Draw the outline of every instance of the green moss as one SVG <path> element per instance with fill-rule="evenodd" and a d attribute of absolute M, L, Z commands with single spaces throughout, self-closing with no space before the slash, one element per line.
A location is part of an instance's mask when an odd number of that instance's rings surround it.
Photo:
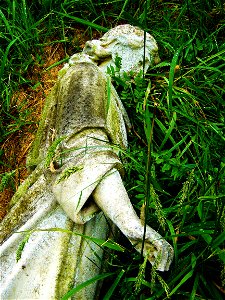
<path fill-rule="evenodd" d="M 36 181 L 43 172 L 43 165 L 39 165 L 29 176 L 18 188 L 17 192 L 14 195 L 10 201 L 10 202 L 9 206 L 11 207 L 15 205 L 20 199 L 23 195 L 25 195 L 28 189 L 32 184 L 36 182 Z"/>
<path fill-rule="evenodd" d="M 29 239 L 30 235 L 30 234 L 31 233 L 27 234 L 23 240 L 22 240 L 17 249 L 16 254 L 16 261 L 18 262 L 20 259 L 22 255 L 23 250 L 25 246 Z"/>
<path fill-rule="evenodd" d="M 54 159 L 56 152 L 56 150 L 58 146 L 62 141 L 63 139 L 64 141 L 65 137 L 59 137 L 61 138 L 57 138 L 50 146 L 47 151 L 47 153 L 45 161 L 45 167 L 48 167 L 50 164 Z"/>
<path fill-rule="evenodd" d="M 63 77 L 66 73 L 68 69 L 68 66 L 67 69 L 65 65 L 60 71 L 59 69 L 58 75 L 59 77 Z"/>
<path fill-rule="evenodd" d="M 50 94 L 46 99 L 44 108 L 42 113 L 41 118 L 35 139 L 32 145 L 32 148 L 27 158 L 27 167 L 31 169 L 32 170 L 33 169 L 39 164 L 43 161 L 46 155 L 46 149 L 48 146 L 48 144 L 51 144 L 53 132 L 55 121 L 55 110 L 57 99 L 57 95 L 58 85 L 56 82 L 56 84 L 53 88 Z"/>
<path fill-rule="evenodd" d="M 32 184 L 37 181 L 38 175 L 39 175 L 36 170 L 28 178 L 25 182 L 25 184 L 22 184 L 19 189 L 13 197 L 10 204 L 12 207 L 9 214 L 5 217 L 0 225 L 0 241 L 5 239 L 13 231 L 20 226 L 26 222 L 26 220 L 32 213 L 36 209 L 38 204 L 34 201 L 37 201 L 41 198 L 39 197 L 40 193 L 45 194 L 49 193 L 45 180 L 40 180 L 35 188 L 29 189 Z"/>
<path fill-rule="evenodd" d="M 76 172 L 83 169 L 83 167 L 81 166 L 75 166 L 70 168 L 69 168 L 65 170 L 64 170 L 62 174 L 57 182 L 57 184 L 63 180 L 64 180 Z"/>

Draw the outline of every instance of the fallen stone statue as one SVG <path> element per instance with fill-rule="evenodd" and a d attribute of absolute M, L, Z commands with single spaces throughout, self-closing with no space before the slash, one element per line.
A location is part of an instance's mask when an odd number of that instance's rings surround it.
<path fill-rule="evenodd" d="M 157 45 L 153 37 L 147 33 L 145 44 L 143 30 L 129 25 L 121 25 L 108 31 L 101 39 L 87 42 L 82 53 L 73 55 L 59 73 L 58 80 L 46 102 L 36 137 L 26 163 L 32 172 L 19 188 L 11 202 L 11 208 L 1 224 L 1 299 L 59 299 L 72 288 L 100 274 L 104 254 L 101 247 L 86 237 L 107 240 L 110 234 L 110 222 L 116 225 L 129 240 L 137 251 L 141 253 L 144 228 L 133 208 L 122 181 L 123 167 L 118 155 L 118 151 L 127 147 L 126 127 L 130 126 L 129 119 L 107 72 L 107 66 L 115 66 L 116 56 L 121 58 L 121 74 L 130 71 L 136 73 L 143 69 L 143 55 L 145 46 L 145 69 L 159 61 Z M 144 256 L 148 255 L 148 260 L 160 271 L 168 270 L 173 257 L 173 248 L 154 230 L 147 225 L 143 251 Z M 96 281 L 74 295 L 74 299 L 97 299 L 99 290 Z"/>

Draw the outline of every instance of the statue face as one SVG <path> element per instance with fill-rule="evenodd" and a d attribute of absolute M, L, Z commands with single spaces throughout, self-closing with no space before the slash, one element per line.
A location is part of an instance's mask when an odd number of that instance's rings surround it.
<path fill-rule="evenodd" d="M 99 67 L 103 69 L 106 73 L 108 67 L 111 66 L 115 67 L 115 62 L 117 57 L 121 58 L 121 64 L 120 75 L 123 75 L 124 72 L 132 72 L 135 74 L 139 73 L 140 71 L 144 71 L 144 73 L 146 73 L 148 68 L 153 65 L 155 64 L 155 57 L 158 57 L 158 54 L 153 53 L 152 48 L 150 52 L 146 46 L 146 50 L 144 54 L 144 47 L 134 49 L 118 44 L 113 47 L 110 59 L 102 61 L 99 65 Z M 157 62 L 161 61 L 158 58 Z"/>
<path fill-rule="evenodd" d="M 107 71 L 107 67 L 111 66 L 115 67 L 115 63 L 116 57 L 121 58 L 121 69 L 120 71 L 121 75 L 125 72 L 134 71 L 132 72 L 137 73 L 143 69 L 143 65 L 145 65 L 144 73 L 146 72 L 149 66 L 151 66 L 160 62 L 160 59 L 158 55 L 158 49 L 157 44 L 155 40 L 150 34 L 146 33 L 145 50 L 144 54 L 144 31 L 136 27 L 129 25 L 120 25 L 108 31 L 100 40 L 96 40 L 88 41 L 85 46 L 84 52 L 92 58 L 105 73 Z"/>

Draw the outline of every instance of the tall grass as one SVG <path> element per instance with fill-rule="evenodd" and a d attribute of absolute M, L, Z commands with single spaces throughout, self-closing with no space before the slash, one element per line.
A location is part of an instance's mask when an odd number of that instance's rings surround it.
<path fill-rule="evenodd" d="M 101 299 L 223 299 L 225 279 L 224 271 L 225 257 L 224 247 L 225 233 L 225 132 L 224 128 L 225 88 L 225 46 L 224 42 L 225 16 L 223 1 L 218 0 L 174 1 L 39 1 L 5 1 L 0 6 L 0 61 L 0 88 L 1 92 L 0 139 L 2 143 L 10 134 L 13 122 L 18 123 L 17 130 L 23 130 L 27 120 L 22 118 L 19 109 L 12 100 L 13 93 L 22 86 L 35 85 L 27 79 L 27 74 L 36 60 L 41 63 L 45 44 L 56 40 L 63 45 L 69 55 L 81 49 L 72 45 L 74 28 L 80 27 L 88 37 L 98 36 L 109 28 L 122 23 L 137 25 L 147 30 L 157 39 L 162 63 L 149 70 L 144 79 L 140 76 L 134 81 L 128 78 L 123 81 L 114 78 L 117 89 L 132 121 L 133 129 L 129 136 L 129 148 L 125 156 L 126 186 L 133 204 L 139 215 L 144 203 L 148 203 L 147 223 L 156 229 L 172 243 L 175 251 L 174 262 L 169 272 L 158 273 L 136 253 L 128 243 L 121 242 L 128 250 L 121 254 L 114 252 L 105 263 L 105 269 L 112 275 L 106 281 L 105 287 L 111 285 L 109 289 L 103 287 Z M 146 177 L 146 168 L 149 156 L 151 163 Z M 0 156 L 1 164 L 7 163 Z"/>

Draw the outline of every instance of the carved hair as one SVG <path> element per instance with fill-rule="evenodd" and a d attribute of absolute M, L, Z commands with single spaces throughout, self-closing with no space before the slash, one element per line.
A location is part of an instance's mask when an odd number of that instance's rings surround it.
<path fill-rule="evenodd" d="M 107 46 L 112 43 L 117 44 L 121 44 L 126 45 L 132 48 L 132 49 L 144 47 L 144 31 L 138 27 L 132 26 L 128 24 L 124 24 L 126 25 L 120 25 L 114 28 L 113 28 L 103 35 L 100 39 L 102 46 Z M 148 33 L 146 33 L 146 47 L 151 47 L 151 49 L 155 49 L 157 52 L 158 48 L 155 39 Z"/>
<path fill-rule="evenodd" d="M 92 40 L 87 42 L 84 48 L 83 53 L 87 54 L 94 61 L 99 62 L 98 64 L 100 68 L 105 69 L 110 65 L 114 66 L 116 56 L 122 57 L 122 63 L 121 74 L 125 71 L 130 71 L 139 72 L 143 66 L 144 48 L 145 43 L 145 50 L 146 55 L 145 58 L 146 72 L 148 67 L 160 61 L 158 54 L 158 47 L 156 42 L 154 38 L 148 33 L 146 33 L 146 39 L 144 43 L 144 31 L 139 28 L 126 24 L 124 25 L 120 25 L 110 30 L 106 33 L 98 40 Z"/>

